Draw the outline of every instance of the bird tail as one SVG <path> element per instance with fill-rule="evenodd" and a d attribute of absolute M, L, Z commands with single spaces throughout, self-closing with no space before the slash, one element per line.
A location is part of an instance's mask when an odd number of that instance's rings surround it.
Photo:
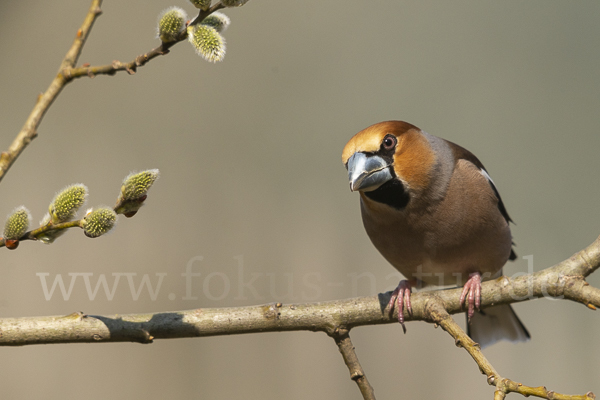
<path fill-rule="evenodd" d="M 530 336 L 527 330 L 510 305 L 505 304 L 491 307 L 475 313 L 471 319 L 471 323 L 467 323 L 467 332 L 469 336 L 483 348 L 502 340 L 507 340 L 513 342 L 529 341 Z"/>

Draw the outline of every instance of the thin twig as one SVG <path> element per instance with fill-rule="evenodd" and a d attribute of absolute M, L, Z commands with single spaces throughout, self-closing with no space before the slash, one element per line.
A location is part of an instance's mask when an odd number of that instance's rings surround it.
<path fill-rule="evenodd" d="M 345 363 L 349 370 L 351 379 L 356 382 L 362 395 L 365 400 L 375 400 L 375 396 L 374 391 L 368 380 L 360 363 L 349 335 L 349 331 L 345 329 L 338 329 L 332 335 L 344 360 Z"/>
<path fill-rule="evenodd" d="M 494 399 L 499 400 L 505 398 L 506 394 L 513 392 L 521 394 L 525 396 L 534 396 L 550 400 L 590 400 L 595 399 L 595 395 L 591 392 L 581 395 L 570 395 L 562 394 L 547 390 L 545 387 L 530 387 L 506 378 L 501 377 L 481 351 L 479 344 L 475 343 L 458 325 L 446 311 L 441 300 L 432 297 L 427 306 L 427 309 L 432 321 L 439 325 L 455 339 L 456 346 L 464 348 L 474 360 L 479 367 L 481 372 L 487 376 L 488 384 L 496 387 L 494 395 Z"/>
<path fill-rule="evenodd" d="M 84 224 L 84 218 L 81 219 L 53 224 L 52 220 L 41 226 L 35 229 L 30 230 L 25 233 L 19 238 L 19 242 L 26 241 L 30 240 L 37 241 L 42 237 L 49 233 L 55 233 L 61 231 L 65 231 L 71 228 L 83 228 Z M 6 239 L 0 236 L 0 248 L 5 247 L 6 245 Z M 118 203 L 117 206 L 112 210 L 117 211 L 116 207 L 120 205 Z"/>
<path fill-rule="evenodd" d="M 175 41 L 167 43 L 163 42 L 157 47 L 143 54 L 138 56 L 133 60 L 125 63 L 115 60 L 111 64 L 96 66 L 83 66 L 79 67 L 69 66 L 62 70 L 62 74 L 67 81 L 82 77 L 94 77 L 97 75 L 113 75 L 120 71 L 125 71 L 131 75 L 136 73 L 138 67 L 141 67 L 153 59 L 159 56 L 169 54 L 170 48 L 178 43 L 187 39 L 187 32 L 185 29 L 180 36 Z M 206 11 L 200 10 L 198 16 L 188 24 L 191 26 L 199 23 L 214 12 L 225 7 L 219 2 Z"/>
<path fill-rule="evenodd" d="M 21 130 L 15 138 L 7 151 L 1 153 L 0 158 L 0 182 L 18 157 L 32 140 L 37 136 L 37 129 L 44 115 L 63 88 L 68 82 L 60 71 L 53 80 L 47 90 L 39 96 L 34 107 Z M 100 7 L 102 0 L 93 0 L 89 10 L 82 25 L 76 34 L 76 38 L 61 63 L 59 71 L 74 66 L 79 56 L 95 20 L 101 12 Z"/>
<path fill-rule="evenodd" d="M 40 237 L 49 232 L 54 232 L 63 231 L 67 229 L 76 227 L 81 228 L 83 220 L 73 220 L 75 221 L 70 221 L 54 224 L 50 222 L 40 227 L 30 231 L 26 232 L 19 240 L 20 242 L 28 240 L 39 240 Z M 7 246 L 5 238 L 0 237 L 0 248 Z"/>

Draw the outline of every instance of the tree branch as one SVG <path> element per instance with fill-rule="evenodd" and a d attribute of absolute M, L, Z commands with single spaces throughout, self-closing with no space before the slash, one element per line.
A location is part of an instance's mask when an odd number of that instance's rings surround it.
<path fill-rule="evenodd" d="M 349 370 L 351 379 L 356 382 L 362 395 L 365 400 L 375 400 L 374 391 L 368 380 L 360 363 L 349 335 L 349 331 L 345 329 L 336 329 L 332 335 Z"/>
<path fill-rule="evenodd" d="M 193 310 L 157 313 L 104 316 L 82 315 L 77 318 L 55 317 L 0 318 L 0 345 L 20 345 L 79 342 L 140 342 L 140 337 L 146 337 L 142 342 L 149 342 L 148 337 L 160 339 L 226 335 L 275 331 L 322 331 L 335 338 L 336 330 L 344 329 L 348 330 L 359 326 L 397 323 L 397 317 L 386 310 L 391 292 L 374 296 L 315 303 L 285 305 L 281 303 L 230 308 L 206 308 Z M 482 283 L 482 309 L 493 305 L 515 303 L 543 297 L 563 298 L 581 303 L 592 309 L 600 306 L 600 290 L 587 284 L 582 274 L 588 275 L 600 266 L 600 237 L 594 243 L 561 263 L 533 274 L 513 278 L 503 277 Z M 447 313 L 452 314 L 464 312 L 459 301 L 462 288 L 412 293 L 413 315 L 405 314 L 406 321 L 425 321 L 434 322 L 427 308 L 429 303 L 441 301 Z"/>
<path fill-rule="evenodd" d="M 152 343 L 154 339 L 183 338 L 280 331 L 322 331 L 334 338 L 349 370 L 365 399 L 374 399 L 374 393 L 358 360 L 348 333 L 352 328 L 360 326 L 396 323 L 398 318 L 386 309 L 391 292 L 375 296 L 316 303 L 285 305 L 281 303 L 231 308 L 208 308 L 184 311 L 106 316 L 86 315 L 80 312 L 65 316 L 14 318 L 0 318 L 0 346 L 18 346 L 36 344 L 96 342 L 127 342 Z M 482 284 L 482 308 L 500 304 L 509 304 L 547 296 L 580 302 L 592 310 L 600 306 L 600 290 L 587 284 L 584 278 L 600 267 L 600 237 L 591 245 L 564 261 L 539 272 L 515 278 L 502 277 Z M 483 355 L 479 348 L 449 316 L 463 311 L 460 302 L 461 288 L 414 293 L 412 297 L 412 315 L 405 315 L 406 321 L 422 320 L 440 325 L 454 338 L 457 345 L 466 349 L 488 379 L 488 383 L 496 387 L 495 399 L 503 399 L 507 393 L 513 392 L 550 399 L 586 400 L 595 398 L 593 393 L 572 396 L 555 393 L 543 387 L 529 387 L 501 377 Z"/>
<path fill-rule="evenodd" d="M 455 346 L 464 348 L 478 365 L 482 373 L 487 376 L 488 384 L 497 387 L 494 396 L 494 400 L 500 400 L 505 398 L 506 394 L 513 392 L 519 393 L 526 397 L 530 396 L 534 396 L 546 399 L 559 400 L 590 400 L 595 399 L 595 395 L 591 392 L 581 395 L 567 395 L 549 391 L 544 387 L 529 387 L 503 377 L 495 370 L 481 351 L 479 345 L 472 340 L 458 325 L 448 313 L 444 309 L 442 301 L 431 301 L 428 305 L 428 312 L 434 322 L 439 325 L 455 339 Z"/>
<path fill-rule="evenodd" d="M 0 181 L 18 157 L 27 146 L 37 135 L 37 128 L 46 112 L 52 103 L 59 94 L 68 81 L 60 71 L 53 80 L 47 90 L 39 96 L 34 107 L 21 130 L 15 138 L 7 151 L 1 153 L 0 158 Z M 96 19 L 101 13 L 100 6 L 103 0 L 93 0 L 89 10 L 81 27 L 77 32 L 75 40 L 66 54 L 62 62 L 59 70 L 74 66 L 81 52 L 83 46 Z"/>

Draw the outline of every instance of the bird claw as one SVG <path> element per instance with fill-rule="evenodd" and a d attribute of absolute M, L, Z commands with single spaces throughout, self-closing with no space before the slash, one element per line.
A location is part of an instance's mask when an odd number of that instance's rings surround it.
<path fill-rule="evenodd" d="M 388 304 L 389 309 L 392 313 L 395 305 L 397 309 L 398 321 L 401 325 L 403 329 L 404 333 L 406 333 L 406 328 L 404 324 L 404 307 L 405 305 L 409 315 L 412 315 L 412 307 L 410 298 L 411 294 L 411 290 L 412 284 L 407 280 L 401 280 L 396 288 L 393 292 Z"/>
<path fill-rule="evenodd" d="M 470 274 L 468 279 L 463 288 L 460 298 L 461 309 L 464 303 L 467 308 L 467 315 L 469 323 L 474 314 L 475 310 L 479 310 L 481 301 L 481 276 L 479 272 L 475 272 Z"/>

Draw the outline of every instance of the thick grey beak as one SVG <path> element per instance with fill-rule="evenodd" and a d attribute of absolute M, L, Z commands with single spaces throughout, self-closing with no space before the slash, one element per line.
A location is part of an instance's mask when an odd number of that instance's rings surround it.
<path fill-rule="evenodd" d="M 389 166 L 384 159 L 378 156 L 368 156 L 363 153 L 357 152 L 350 157 L 347 163 L 349 176 L 350 187 L 351 191 L 371 191 L 376 189 L 388 180 L 392 179 L 392 175 L 389 169 Z"/>

